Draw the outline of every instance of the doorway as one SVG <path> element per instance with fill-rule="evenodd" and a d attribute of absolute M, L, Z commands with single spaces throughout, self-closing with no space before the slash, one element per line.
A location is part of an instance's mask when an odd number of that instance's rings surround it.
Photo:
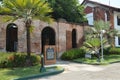
<path fill-rule="evenodd" d="M 9 24 L 8 25 L 6 31 L 6 51 L 9 52 L 16 52 L 17 51 L 18 37 L 18 28 L 16 24 L 12 23 L 11 23 Z"/>
<path fill-rule="evenodd" d="M 47 45 L 55 45 L 55 32 L 52 28 L 48 27 L 47 27 L 43 29 L 42 32 L 42 51 L 41 51 L 43 54 L 44 50 L 44 46 Z"/>
<path fill-rule="evenodd" d="M 72 32 L 72 48 L 76 48 L 77 47 L 76 38 L 76 29 L 73 29 Z"/>

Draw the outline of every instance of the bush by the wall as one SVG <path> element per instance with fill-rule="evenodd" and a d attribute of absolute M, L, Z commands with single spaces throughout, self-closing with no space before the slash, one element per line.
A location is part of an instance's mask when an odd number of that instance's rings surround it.
<path fill-rule="evenodd" d="M 109 53 L 110 54 L 119 54 L 120 56 L 120 48 L 110 48 Z"/>
<path fill-rule="evenodd" d="M 5 67 L 23 67 L 27 66 L 26 63 L 27 56 L 26 53 L 0 53 L 0 67 L 4 68 Z M 40 56 L 38 56 L 34 54 L 32 54 L 30 58 L 33 66 L 34 65 L 41 63 L 40 62 Z"/>
<path fill-rule="evenodd" d="M 6 67 L 7 63 L 8 62 L 7 57 L 13 55 L 11 52 L 11 54 L 2 52 L 0 52 L 0 67 Z"/>
<path fill-rule="evenodd" d="M 39 63 L 41 62 L 40 55 L 38 55 L 32 54 L 31 59 L 33 65 L 41 64 Z"/>
<path fill-rule="evenodd" d="M 77 49 L 72 49 L 63 53 L 61 57 L 62 60 L 72 60 L 77 58 L 84 57 L 85 53 L 85 51 L 81 48 Z"/>

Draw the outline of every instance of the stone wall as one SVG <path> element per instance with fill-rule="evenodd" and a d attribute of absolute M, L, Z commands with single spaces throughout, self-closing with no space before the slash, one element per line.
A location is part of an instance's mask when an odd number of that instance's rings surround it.
<path fill-rule="evenodd" d="M 83 26 L 75 24 L 72 24 L 64 22 L 54 22 L 50 24 L 37 20 L 34 20 L 32 23 L 35 28 L 34 29 L 32 33 L 31 34 L 31 51 L 39 54 L 41 53 L 42 46 L 41 45 L 42 41 L 41 43 L 41 34 L 42 30 L 46 27 L 51 27 L 55 32 L 55 44 L 57 52 L 57 56 L 62 55 L 58 53 L 61 53 L 67 50 L 67 41 L 71 42 L 71 40 L 73 40 L 68 38 L 67 40 L 66 33 L 68 31 L 72 32 L 73 29 L 77 30 L 76 31 L 76 37 L 77 47 L 80 47 L 82 45 L 83 39 L 83 28 L 84 30 Z M 18 29 L 18 51 L 21 52 L 26 52 L 26 30 L 24 26 L 25 26 L 25 25 L 22 19 L 20 19 L 14 22 L 17 25 Z M 8 21 L 7 23 L 2 22 L 1 17 L 0 15 L 0 50 L 2 51 L 6 51 L 6 30 L 8 23 L 9 25 Z M 72 48 L 71 45 L 68 47 Z"/>

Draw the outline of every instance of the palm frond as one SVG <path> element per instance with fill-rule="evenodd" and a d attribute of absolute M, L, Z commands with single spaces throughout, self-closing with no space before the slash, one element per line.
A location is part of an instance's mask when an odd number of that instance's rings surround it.
<path fill-rule="evenodd" d="M 94 22 L 94 26 L 97 31 L 103 30 L 107 30 L 110 29 L 110 23 L 109 22 L 105 22 L 102 20 L 98 21 L 96 21 Z"/>
<path fill-rule="evenodd" d="M 31 19 L 35 17 L 39 17 L 37 18 L 43 21 L 52 22 L 53 20 L 51 16 L 49 16 L 49 12 L 50 13 L 53 11 L 52 8 L 50 8 L 48 3 L 43 0 L 4 0 L 3 4 L 0 8 L 0 13 L 6 15 L 4 14 L 8 14 L 15 17 L 15 19 L 18 18 L 24 18 L 25 21 Z"/>
<path fill-rule="evenodd" d="M 91 43 L 87 42 L 84 42 L 84 46 L 88 48 L 92 48 L 92 47 Z"/>

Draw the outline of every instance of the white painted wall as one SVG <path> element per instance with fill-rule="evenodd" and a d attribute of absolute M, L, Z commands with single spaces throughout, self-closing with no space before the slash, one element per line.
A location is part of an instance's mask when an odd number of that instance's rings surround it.
<path fill-rule="evenodd" d="M 105 14 L 105 20 L 107 23 L 107 14 L 105 12 L 104 16 Z"/>
<path fill-rule="evenodd" d="M 90 13 L 86 15 L 86 17 L 88 21 L 88 25 L 93 25 L 94 23 L 93 19 L 94 21 L 93 17 L 93 13 Z"/>
<path fill-rule="evenodd" d="M 114 28 L 119 31 L 120 31 L 120 25 L 117 25 L 117 16 L 120 15 L 120 12 L 116 12 L 115 10 L 114 15 Z M 118 37 L 116 35 L 115 40 L 115 45 L 116 47 L 120 47 L 120 45 L 118 43 Z"/>
<path fill-rule="evenodd" d="M 87 13 L 86 17 L 88 21 L 88 25 L 93 25 L 94 23 L 94 19 L 93 12 L 88 14 Z M 93 11 L 94 11 L 94 7 L 99 6 L 91 3 L 87 3 L 85 6 L 86 9 L 87 6 L 92 7 L 93 7 Z"/>

